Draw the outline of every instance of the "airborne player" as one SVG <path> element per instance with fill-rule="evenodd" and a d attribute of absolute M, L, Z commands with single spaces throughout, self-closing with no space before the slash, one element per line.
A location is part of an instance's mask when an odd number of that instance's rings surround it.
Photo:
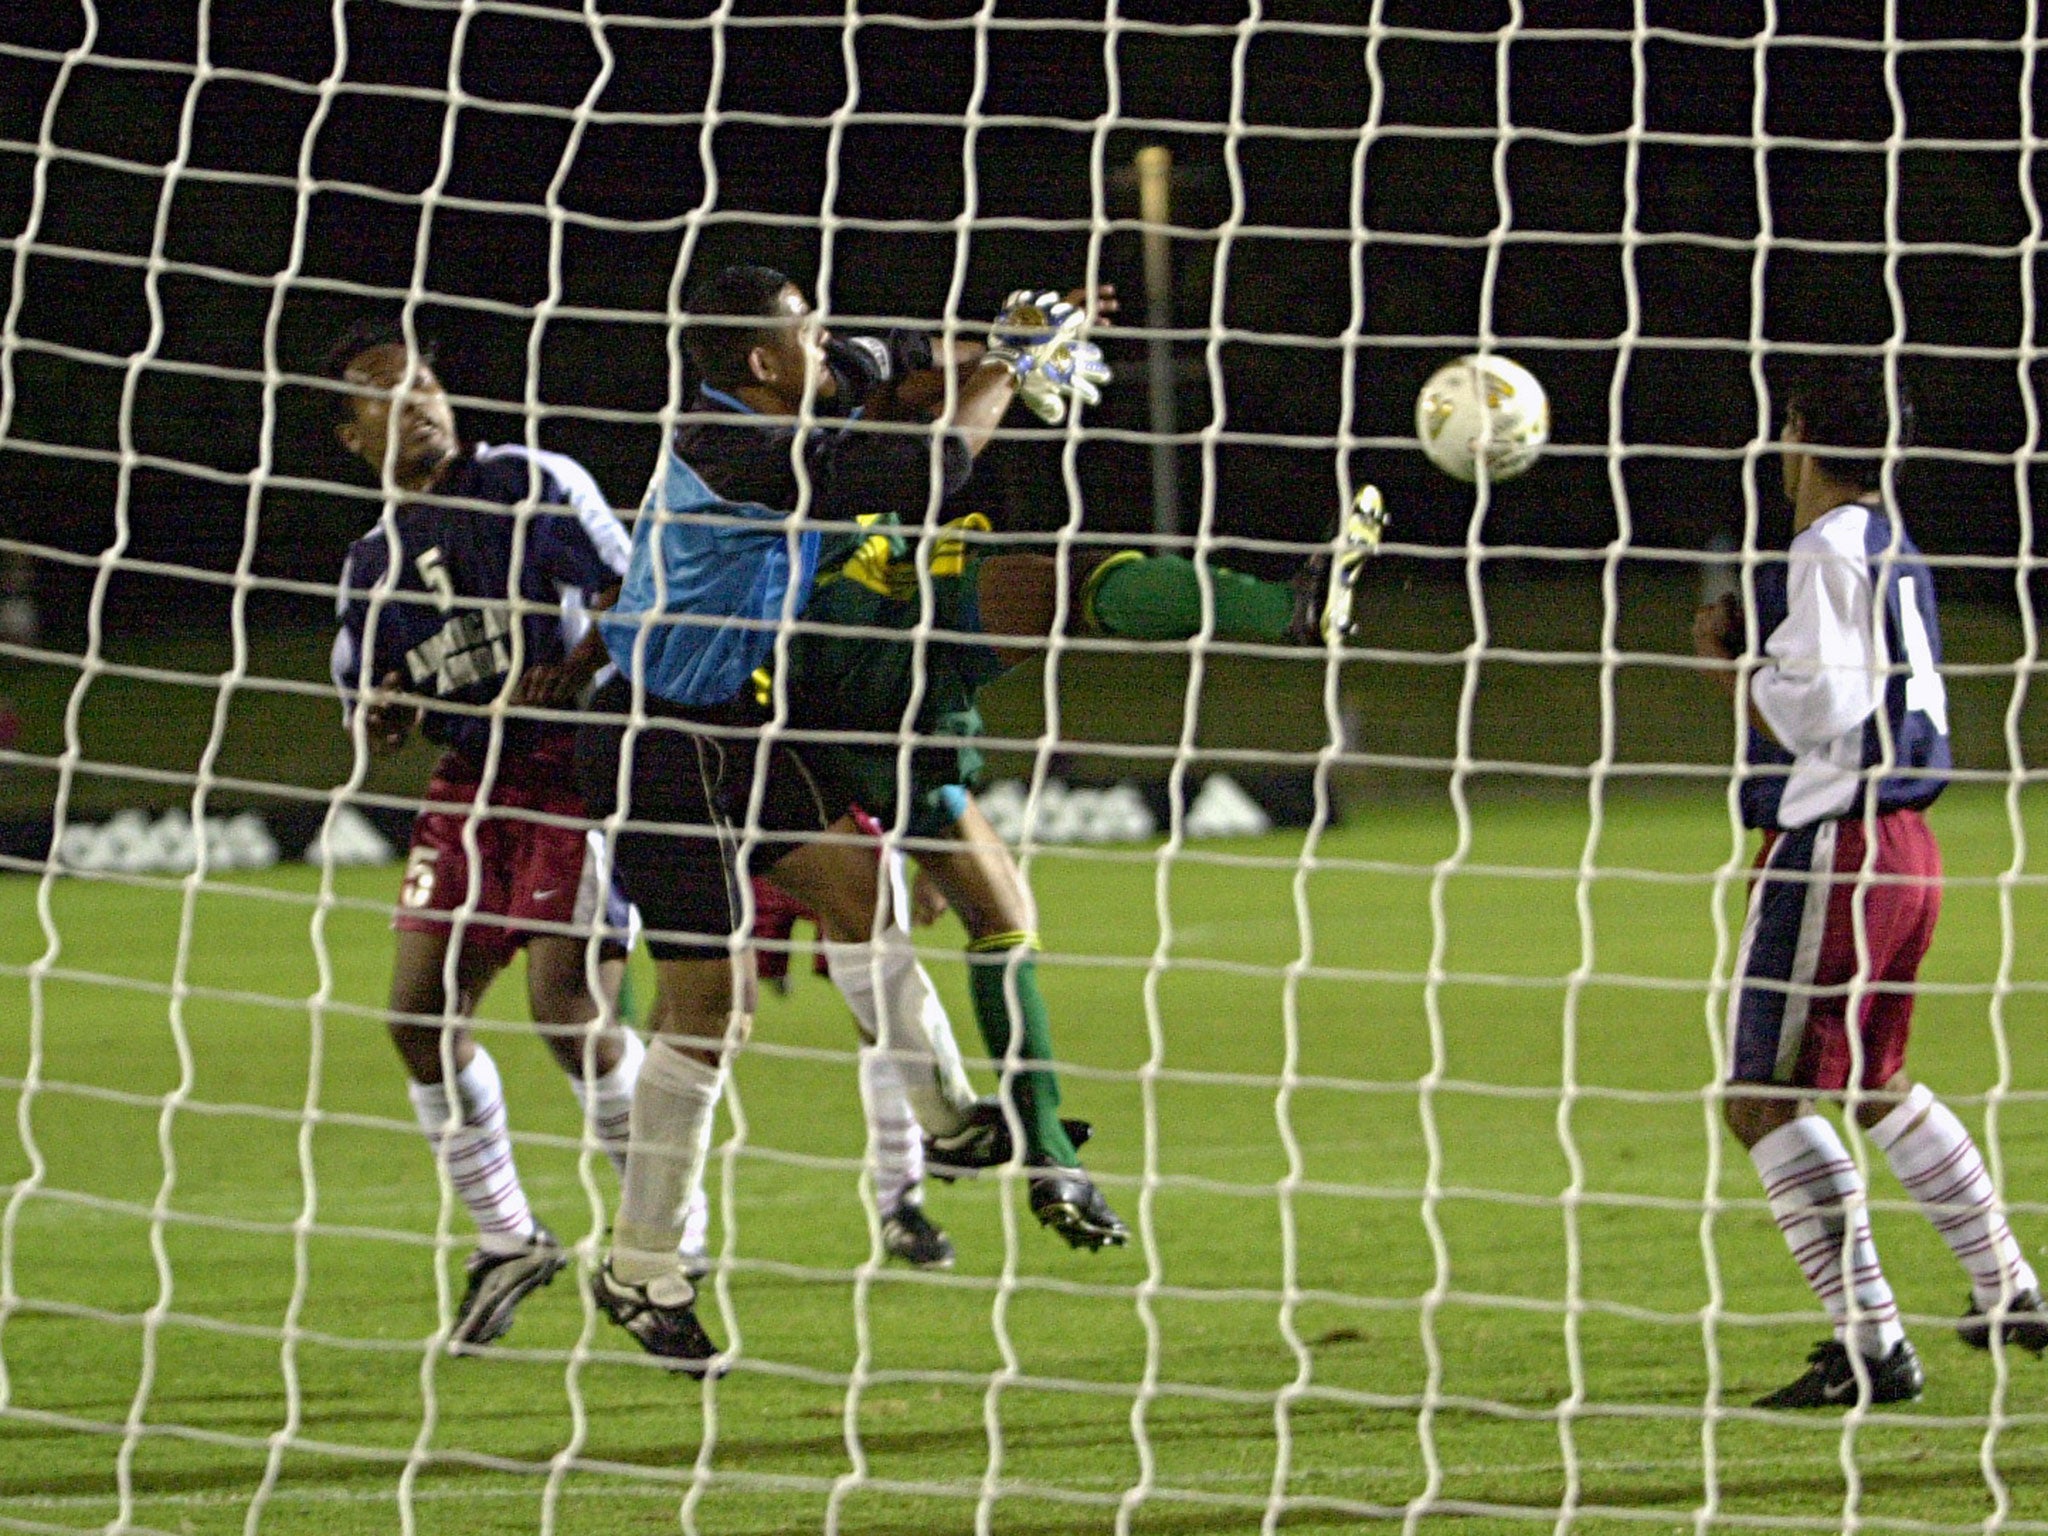
<path fill-rule="evenodd" d="M 728 1059 L 751 1021 L 755 980 L 733 876 L 763 873 L 823 918 L 827 937 L 873 966 L 878 984 L 896 973 L 872 844 L 808 761 L 808 749 L 773 729 L 775 689 L 761 669 L 776 656 L 778 630 L 803 610 L 823 554 L 818 522 L 852 528 L 861 519 L 902 515 L 959 489 L 1029 371 L 1042 391 L 1078 388 L 1072 358 L 1017 352 L 977 361 L 958 386 L 948 427 L 937 435 L 792 424 L 805 405 L 837 388 L 822 362 L 827 339 L 797 287 L 765 268 L 729 268 L 692 294 L 689 344 L 705 383 L 693 407 L 716 419 L 684 428 L 666 451 L 652 509 L 640 519 L 622 598 L 600 627 L 621 676 L 591 701 L 617 721 L 583 728 L 578 770 L 595 812 L 631 816 L 616 835 L 618 869 L 645 919 L 658 982 L 649 1022 L 656 1034 L 633 1104 L 633 1137 L 611 1251 L 593 1286 L 599 1307 L 655 1354 L 701 1373 L 716 1351 L 694 1313 L 695 1285 L 674 1258 L 681 1209 L 700 1174 Z M 1057 1201 L 1033 1200 L 1041 1218 L 1079 1241 L 1121 1240 L 1125 1233 L 1067 1147 L 1046 1172 Z M 969 1128 L 954 1104 L 929 1093 L 912 1099 L 925 1130 L 949 1135 Z M 918 1024 L 910 1008 L 892 1009 L 898 1026 Z M 622 779 L 631 799 L 614 807 Z M 646 711 L 629 733 L 625 716 Z"/>

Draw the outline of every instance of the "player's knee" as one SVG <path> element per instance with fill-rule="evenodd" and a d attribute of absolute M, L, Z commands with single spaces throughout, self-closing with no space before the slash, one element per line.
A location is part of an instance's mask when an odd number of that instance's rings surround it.
<path fill-rule="evenodd" d="M 530 945 L 528 959 L 529 1008 L 536 1023 L 574 1027 L 583 1025 L 600 1013 L 599 999 L 592 990 L 580 945 L 572 945 L 568 955 L 550 953 Z"/>
<path fill-rule="evenodd" d="M 649 1035 L 714 1067 L 743 1043 L 751 1025 L 753 1001 L 749 976 L 736 980 L 730 958 L 657 961 L 655 994 L 646 1019 Z"/>
<path fill-rule="evenodd" d="M 1760 1085 L 1731 1084 L 1722 1101 L 1723 1118 L 1731 1133 L 1746 1147 L 1751 1147 L 1795 1117 L 1799 1111 L 1798 1103 L 1790 1098 L 1743 1090 L 1754 1089 Z"/>
<path fill-rule="evenodd" d="M 1865 1131 L 1874 1129 L 1899 1109 L 1912 1101 L 1915 1085 L 1909 1075 L 1902 1070 L 1893 1074 L 1876 1094 L 1857 1099 L 1854 1112 L 1858 1123 Z M 1909 1117 L 1899 1130 L 1900 1135 L 1906 1134 L 1924 1122 L 1934 1103 L 1930 1094 L 1923 1094 L 1917 1112 Z"/>
<path fill-rule="evenodd" d="M 649 1041 L 712 1069 L 718 1069 L 741 1048 L 751 1030 L 751 1015 L 726 1015 L 721 1022 L 722 1026 L 716 1033 L 693 1030 L 652 1028 Z"/>
<path fill-rule="evenodd" d="M 442 1082 L 453 1071 L 460 1072 L 474 1056 L 474 1046 L 469 1031 L 458 1024 L 436 1025 L 394 1018 L 387 1022 L 388 1033 L 410 1076 L 417 1082 L 429 1084 Z"/>

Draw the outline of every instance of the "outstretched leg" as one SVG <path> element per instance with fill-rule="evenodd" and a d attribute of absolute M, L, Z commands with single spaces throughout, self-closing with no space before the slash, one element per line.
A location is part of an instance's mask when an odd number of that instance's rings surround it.
<path fill-rule="evenodd" d="M 1319 645 L 1350 633 L 1356 584 L 1367 558 L 1380 546 L 1388 518 L 1377 488 L 1362 486 L 1327 548 L 1307 559 L 1288 582 L 1266 581 L 1213 561 L 1207 562 L 1207 603 L 1218 640 Z M 1065 626 L 1072 631 L 1154 642 L 1186 639 L 1201 633 L 1205 608 L 1203 568 L 1185 556 L 1126 550 L 1104 553 L 1093 550 L 1076 554 L 1070 563 Z M 1024 553 L 983 557 L 977 564 L 977 604 L 982 626 L 1007 661 L 1028 659 L 1031 650 L 1003 648 L 1004 637 L 1035 639 L 1051 635 L 1059 626 L 1059 563 L 1050 556 Z"/>

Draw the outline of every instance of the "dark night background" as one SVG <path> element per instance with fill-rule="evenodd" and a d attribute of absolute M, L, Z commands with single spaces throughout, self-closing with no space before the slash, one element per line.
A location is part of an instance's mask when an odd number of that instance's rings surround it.
<path fill-rule="evenodd" d="M 603 0 L 611 69 L 572 155 L 573 120 L 603 62 L 579 6 L 347 2 L 339 39 L 328 5 L 217 0 L 205 7 L 208 78 L 195 89 L 199 6 L 103 3 L 88 57 L 63 65 L 85 38 L 81 9 L 62 0 L 15 0 L 0 11 L 0 202 L 16 334 L 0 474 L 0 523 L 10 538 L 92 552 L 112 541 L 127 386 L 133 559 L 234 570 L 268 408 L 275 412 L 253 569 L 259 577 L 324 583 L 375 504 L 312 482 L 362 483 L 328 437 L 327 397 L 288 379 L 266 401 L 265 366 L 303 375 L 350 317 L 395 314 L 419 271 L 421 334 L 435 336 L 469 436 L 518 439 L 531 397 L 541 443 L 584 459 L 618 505 L 638 502 L 669 393 L 668 307 L 686 238 L 694 269 L 750 256 L 816 283 L 829 196 L 832 315 L 938 318 L 954 275 L 970 184 L 963 162 L 978 43 L 987 46 L 959 315 L 980 321 L 1013 285 L 1079 281 L 1096 231 L 1099 271 L 1143 318 L 1136 191 L 1110 177 L 1154 141 L 1174 152 L 1183 499 L 1189 526 L 1211 473 L 1219 532 L 1275 540 L 1320 538 L 1334 505 L 1347 350 L 1354 357 L 1352 472 L 1386 488 L 1402 542 L 1454 549 L 1465 539 L 1472 494 L 1428 469 L 1410 442 L 1413 392 L 1432 368 L 1490 331 L 1550 386 L 1560 449 L 1495 499 L 1486 542 L 1597 549 L 1628 525 L 1635 547 L 1693 549 L 1742 525 L 1742 449 L 1759 431 L 1751 341 L 1876 345 L 1899 328 L 1923 420 L 1906 506 L 1931 552 L 2013 558 L 2022 528 L 2012 455 L 2027 445 L 2040 170 L 2019 142 L 2048 101 L 2028 110 L 2017 5 L 1903 5 L 1889 76 L 1878 7 L 1780 2 L 1776 38 L 1760 52 L 1761 4 L 1668 0 L 1632 4 L 1530 0 L 1505 46 L 1506 5 L 1483 0 L 1384 0 L 1370 68 L 1366 4 L 1270 3 L 1242 56 L 1241 135 L 1227 135 L 1244 4 L 1125 0 L 1106 43 L 1102 4 L 1005 1 L 979 32 L 976 3 L 864 4 L 849 42 L 842 5 L 738 3 L 717 47 L 703 5 Z M 1150 527 L 1144 353 L 1129 337 L 1110 346 L 1121 374 L 1078 457 L 1089 529 Z M 1058 437 L 1018 432 L 989 462 L 1014 528 L 1052 528 L 1067 515 Z M 126 570 L 110 593 L 116 623 L 196 622 L 224 602 L 220 586 Z M 71 644 L 89 572 L 40 567 L 47 644 Z M 130 386 L 129 359 L 149 344 L 148 259 L 162 213 L 161 340 Z M 317 623 L 321 600 L 285 590 L 260 600 Z M 1209 355 L 1205 329 L 1218 289 L 1228 340 Z M 1951 578 L 2010 591 L 2009 567 Z M 189 157 L 163 197 L 189 109 Z M 1198 438 L 1223 408 L 1211 470 Z M 296 251 L 301 155 L 312 180 Z M 1487 234 L 1509 215 L 1490 280 Z"/>

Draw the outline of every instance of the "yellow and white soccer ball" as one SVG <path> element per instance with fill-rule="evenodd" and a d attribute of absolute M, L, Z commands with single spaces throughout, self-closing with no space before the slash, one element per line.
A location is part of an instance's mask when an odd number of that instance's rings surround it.
<path fill-rule="evenodd" d="M 1535 463 L 1549 438 L 1550 419 L 1547 395 L 1540 381 L 1527 369 L 1500 355 L 1468 355 L 1438 369 L 1421 389 L 1416 406 L 1416 431 L 1426 455 L 1440 470 L 1464 482 L 1477 481 L 1483 460 L 1487 479 L 1496 482 L 1515 478 Z"/>

